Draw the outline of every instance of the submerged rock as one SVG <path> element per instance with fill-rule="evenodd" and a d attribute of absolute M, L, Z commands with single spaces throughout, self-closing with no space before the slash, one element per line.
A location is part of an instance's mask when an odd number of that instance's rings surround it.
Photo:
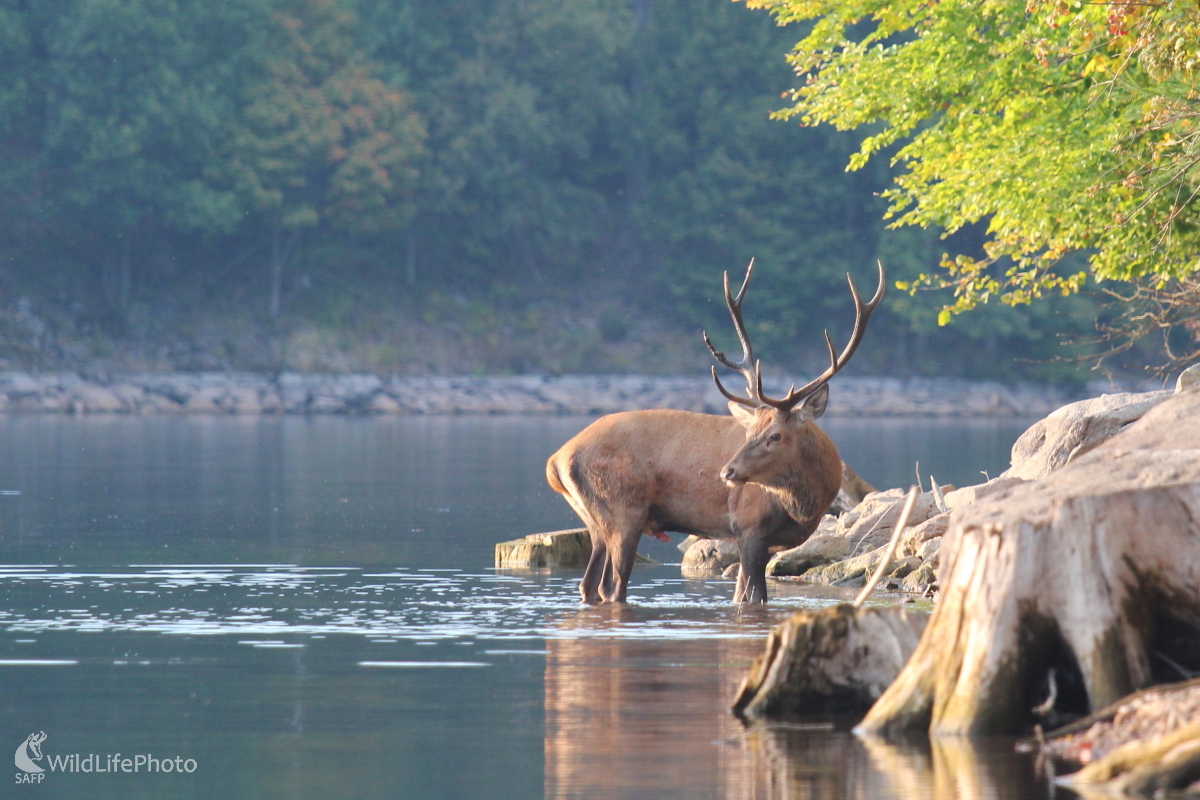
<path fill-rule="evenodd" d="M 701 539 L 690 546 L 684 554 L 681 565 L 682 571 L 686 573 L 702 573 L 721 574 L 730 566 L 739 563 L 740 559 L 737 543 L 721 540 Z"/>

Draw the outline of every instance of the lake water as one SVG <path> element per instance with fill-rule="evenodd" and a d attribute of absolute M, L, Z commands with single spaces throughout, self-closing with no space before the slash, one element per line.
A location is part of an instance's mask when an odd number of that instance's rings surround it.
<path fill-rule="evenodd" d="M 769 609 L 731 607 L 732 581 L 683 579 L 676 565 L 636 568 L 628 606 L 589 608 L 576 603 L 577 572 L 496 572 L 492 567 L 494 542 L 578 524 L 567 507 L 543 482 L 544 458 L 589 421 L 582 418 L 106 417 L 0 417 L 0 710 L 0 743 L 17 749 L 30 733 L 45 732 L 39 785 L 13 785 L 4 796 L 82 798 L 930 798 L 1024 798 L 1053 796 L 1029 759 L 1013 754 L 1011 741 L 863 743 L 847 732 L 853 720 L 822 718 L 746 730 L 725 708 L 770 624 L 795 610 L 846 599 L 840 591 L 773 583 Z M 1030 421 L 834 420 L 824 424 L 847 461 L 875 486 L 909 485 L 918 460 L 923 478 L 966 486 L 1004 469 L 1009 445 Z M 643 550 L 660 561 L 679 563 L 677 549 L 649 541 Z"/>

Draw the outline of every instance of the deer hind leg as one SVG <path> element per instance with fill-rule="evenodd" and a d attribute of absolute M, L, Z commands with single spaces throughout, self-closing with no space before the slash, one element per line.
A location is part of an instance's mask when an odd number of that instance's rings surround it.
<path fill-rule="evenodd" d="M 603 589 L 604 600 L 608 602 L 626 602 L 628 583 L 636 557 L 636 548 L 642 534 L 640 527 L 633 533 L 625 533 L 619 538 L 614 549 L 608 556 Z"/>
<path fill-rule="evenodd" d="M 603 601 L 603 586 L 608 567 L 608 550 L 604 537 L 597 531 L 589 531 L 592 541 L 592 550 L 579 586 L 582 602 L 589 604 L 597 604 Z"/>
<path fill-rule="evenodd" d="M 644 532 L 650 530 L 648 511 L 641 509 L 626 509 L 610 522 L 610 535 L 607 539 L 607 557 L 601 583 L 601 595 L 605 602 L 625 602 L 630 575 L 635 562 L 637 547 Z"/>

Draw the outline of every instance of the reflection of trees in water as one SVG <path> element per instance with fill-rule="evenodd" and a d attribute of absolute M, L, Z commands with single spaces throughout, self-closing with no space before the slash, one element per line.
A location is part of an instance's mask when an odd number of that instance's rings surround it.
<path fill-rule="evenodd" d="M 585 634 L 579 638 L 549 640 L 545 674 L 545 798 L 713 797 L 728 800 L 833 800 L 902 798 L 943 800 L 1046 797 L 1045 783 L 1035 782 L 1029 758 L 1013 753 L 1012 740 L 861 741 L 848 732 L 766 724 L 746 728 L 728 713 L 728 704 L 751 659 L 761 652 L 760 639 L 620 639 L 621 627 L 654 610 L 625 607 L 600 607 L 583 610 L 562 625 Z"/>

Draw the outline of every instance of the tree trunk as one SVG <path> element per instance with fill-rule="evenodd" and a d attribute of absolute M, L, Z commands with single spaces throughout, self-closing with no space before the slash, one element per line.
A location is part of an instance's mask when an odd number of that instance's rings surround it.
<path fill-rule="evenodd" d="M 271 319 L 275 319 L 279 316 L 281 309 L 283 280 L 286 269 L 299 250 L 301 234 L 300 229 L 285 230 L 282 226 L 276 226 L 272 233 L 269 268 L 268 313 Z"/>
<path fill-rule="evenodd" d="M 1186 392 L 1162 403 L 1125 431 L 1042 480 L 1019 485 L 1002 494 L 954 511 L 942 548 L 940 601 L 914 654 L 894 682 L 869 711 L 858 729 L 866 734 L 927 727 L 934 734 L 1012 733 L 1035 723 L 1033 708 L 1046 700 L 1047 677 L 1053 672 L 1058 690 L 1054 709 L 1061 713 L 1087 713 L 1151 683 L 1179 679 L 1181 671 L 1200 667 L 1200 418 L 1200 392 Z"/>
<path fill-rule="evenodd" d="M 417 246 L 415 225 L 411 225 L 409 229 L 406 241 L 406 255 L 405 264 L 407 285 L 411 287 L 416 285 L 417 279 Z"/>
<path fill-rule="evenodd" d="M 130 242 L 131 234 L 127 233 L 122 235 L 116 252 L 105 258 L 100 270 L 102 287 L 104 298 L 109 308 L 117 319 L 123 321 L 128 310 L 130 300 L 132 281 L 131 246 Z"/>

